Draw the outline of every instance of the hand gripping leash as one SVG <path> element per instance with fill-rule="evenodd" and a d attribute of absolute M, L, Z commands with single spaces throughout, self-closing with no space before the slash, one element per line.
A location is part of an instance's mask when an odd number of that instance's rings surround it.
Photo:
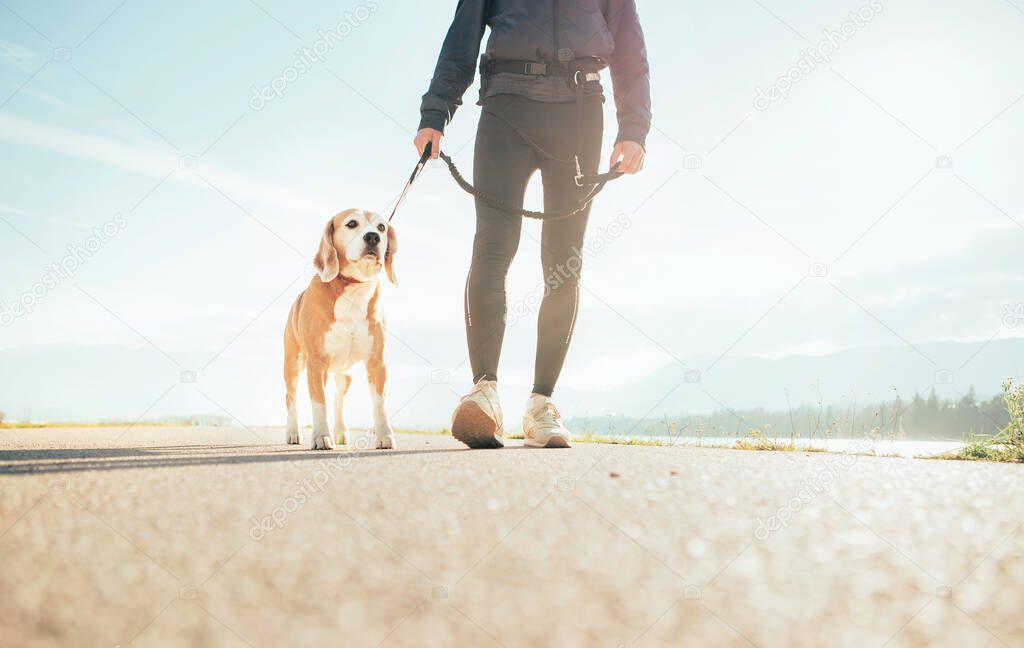
<path fill-rule="evenodd" d="M 561 211 L 549 212 L 532 211 L 510 206 L 479 191 L 463 177 L 450 157 L 441 150 L 438 155 L 446 165 L 456 183 L 465 191 L 487 205 L 514 216 L 522 216 L 542 220 L 554 220 L 572 217 L 584 211 L 609 181 L 619 178 L 624 174 L 618 170 L 620 165 L 616 163 L 607 173 L 590 176 L 582 175 L 577 159 L 575 181 L 578 187 L 590 187 L 582 199 L 572 207 Z M 432 155 L 432 143 L 428 143 L 395 204 L 388 221 L 390 222 L 407 195 L 411 187 Z"/>

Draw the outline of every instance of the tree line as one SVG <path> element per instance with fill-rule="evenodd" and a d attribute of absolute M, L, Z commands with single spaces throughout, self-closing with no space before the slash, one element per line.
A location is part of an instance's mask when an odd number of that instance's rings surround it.
<path fill-rule="evenodd" d="M 940 399 L 932 389 L 927 395 L 915 394 L 909 401 L 898 397 L 879 404 L 856 404 L 806 405 L 780 410 L 771 410 L 759 408 L 739 410 L 723 409 L 708 415 L 687 415 L 654 419 L 639 419 L 613 416 L 577 418 L 571 422 L 580 432 L 601 435 L 692 437 L 743 437 L 751 430 L 758 430 L 770 438 L 859 438 L 867 436 L 898 440 L 962 440 L 975 435 L 993 435 L 1007 426 L 1010 418 L 1001 395 L 980 401 L 972 387 L 961 399 Z"/>

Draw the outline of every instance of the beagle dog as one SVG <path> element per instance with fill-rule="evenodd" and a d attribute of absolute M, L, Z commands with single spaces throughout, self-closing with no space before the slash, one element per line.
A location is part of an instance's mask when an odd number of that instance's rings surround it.
<path fill-rule="evenodd" d="M 309 449 L 335 449 L 335 442 L 328 427 L 325 394 L 328 372 L 335 375 L 334 430 L 340 444 L 347 443 L 348 430 L 343 417 L 343 399 L 351 383 L 350 369 L 358 362 L 365 363 L 374 404 L 374 428 L 377 449 L 395 448 L 394 434 L 388 420 L 385 403 L 386 368 L 384 361 L 385 332 L 381 301 L 381 270 L 395 284 L 393 262 L 397 247 L 396 233 L 379 214 L 351 208 L 336 215 L 326 225 L 314 263 L 317 273 L 291 307 L 284 335 L 284 372 L 287 412 L 286 443 L 301 443 L 295 400 L 295 390 L 300 371 L 305 367 L 312 405 L 313 429 Z"/>

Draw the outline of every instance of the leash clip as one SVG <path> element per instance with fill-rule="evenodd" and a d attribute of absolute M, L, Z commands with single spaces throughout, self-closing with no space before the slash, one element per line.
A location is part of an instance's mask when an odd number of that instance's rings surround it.
<path fill-rule="evenodd" d="M 584 186 L 583 182 L 584 176 L 581 169 L 581 166 L 578 154 L 574 155 L 576 174 L 574 179 L 577 187 L 582 188 Z"/>

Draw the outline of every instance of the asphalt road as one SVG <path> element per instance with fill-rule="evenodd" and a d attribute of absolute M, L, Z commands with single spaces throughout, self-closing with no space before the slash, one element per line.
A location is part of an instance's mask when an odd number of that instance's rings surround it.
<path fill-rule="evenodd" d="M 1024 466 L 796 453 L 761 453 L 715 449 L 581 445 L 569 450 L 468 451 L 447 437 L 399 435 L 399 451 L 346 450 L 316 453 L 280 444 L 281 429 L 0 429 L 0 646 L 301 646 L 509 646 L 1024 646 Z"/>

